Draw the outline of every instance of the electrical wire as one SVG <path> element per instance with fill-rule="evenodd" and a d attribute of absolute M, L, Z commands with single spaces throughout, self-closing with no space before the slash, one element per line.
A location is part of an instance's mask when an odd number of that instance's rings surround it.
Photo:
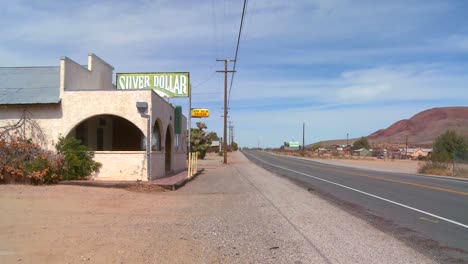
<path fill-rule="evenodd" d="M 242 13 L 241 20 L 238 37 L 237 42 L 235 55 L 233 69 L 233 73 L 232 71 L 230 86 L 228 96 L 228 102 L 227 104 L 229 108 L 229 105 L 231 92 L 234 79 L 237 61 L 238 57 L 238 53 L 240 42 L 241 36 L 242 34 L 243 24 L 246 13 L 247 8 L 248 0 L 244 0 L 243 9 Z"/>

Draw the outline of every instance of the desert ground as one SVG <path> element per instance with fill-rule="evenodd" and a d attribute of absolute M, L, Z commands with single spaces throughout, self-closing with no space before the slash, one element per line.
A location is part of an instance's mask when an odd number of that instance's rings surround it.
<path fill-rule="evenodd" d="M 430 263 L 435 262 L 388 234 L 377 229 L 366 221 L 351 214 L 302 187 L 284 178 L 270 173 L 248 161 L 243 155 L 238 152 L 229 157 L 230 166 L 223 165 L 219 156 L 209 156 L 199 165 L 206 171 L 176 191 L 142 188 L 122 189 L 59 185 L 45 186 L 1 185 L 0 192 L 0 263 L 296 263 Z"/>

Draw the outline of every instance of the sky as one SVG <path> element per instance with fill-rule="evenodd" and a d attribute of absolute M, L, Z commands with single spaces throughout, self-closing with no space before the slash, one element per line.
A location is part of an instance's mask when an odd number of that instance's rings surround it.
<path fill-rule="evenodd" d="M 354 0 L 249 0 L 240 45 L 233 85 L 229 94 L 229 119 L 234 127 L 234 140 L 242 147 L 279 147 L 286 141 L 302 141 L 302 126 L 305 122 L 305 143 L 309 144 L 323 140 L 351 138 L 366 136 L 401 119 L 406 119 L 423 110 L 439 107 L 468 105 L 468 1 L 412 0 L 373 1 Z M 192 120 L 192 127 L 199 121 L 205 122 L 209 130 L 223 135 L 223 118 L 224 74 L 215 71 L 224 69 L 224 63 L 215 59 L 234 59 L 243 4 L 242 0 L 152 1 L 49 1 L 2 1 L 0 12 L 0 67 L 17 66 L 58 66 L 60 57 L 66 56 L 82 64 L 87 64 L 87 55 L 91 51 L 115 67 L 115 72 L 189 72 L 192 86 L 192 107 L 210 109 L 210 118 Z M 188 99 L 169 99 L 172 104 L 182 106 L 188 113 Z"/>

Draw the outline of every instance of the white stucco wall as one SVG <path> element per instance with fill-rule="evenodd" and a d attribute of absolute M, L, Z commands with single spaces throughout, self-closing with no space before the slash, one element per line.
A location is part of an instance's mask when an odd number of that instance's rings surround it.
<path fill-rule="evenodd" d="M 92 53 L 88 55 L 88 63 L 87 68 L 66 57 L 61 58 L 61 68 L 64 69 L 63 80 L 61 88 L 62 89 L 70 91 L 75 90 L 109 90 L 113 89 L 112 78 L 113 67 Z"/>
<path fill-rule="evenodd" d="M 16 105 L 6 105 L 0 106 L 0 127 L 10 126 L 15 124 L 25 115 L 38 125 L 46 137 L 46 141 L 43 147 L 47 149 L 54 150 L 54 146 L 58 139 L 60 134 L 61 128 L 62 109 L 60 104 L 53 104 L 49 105 L 28 105 L 24 106 Z M 26 132 L 31 131 L 31 124 L 26 124 Z M 31 137 L 33 135 L 27 134 Z"/>
<path fill-rule="evenodd" d="M 140 180 L 145 181 L 147 180 L 146 161 L 146 151 L 135 151 L 119 152 L 115 151 L 111 152 L 103 151 L 95 151 L 95 161 L 102 163 L 102 167 L 99 173 L 93 176 L 98 179 L 109 180 L 129 180 L 133 181 Z"/>

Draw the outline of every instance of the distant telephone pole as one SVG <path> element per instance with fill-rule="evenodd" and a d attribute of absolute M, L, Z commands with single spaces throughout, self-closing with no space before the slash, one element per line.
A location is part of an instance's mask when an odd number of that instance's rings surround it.
<path fill-rule="evenodd" d="M 348 156 L 349 154 L 349 142 L 348 144 L 349 133 L 347 133 L 346 145 L 346 149 Z"/>
<path fill-rule="evenodd" d="M 303 122 L 303 128 L 302 143 L 303 143 L 302 146 L 302 156 L 304 156 L 305 152 L 305 122 Z"/>
<path fill-rule="evenodd" d="M 405 156 L 409 155 L 408 154 L 408 135 L 406 135 L 406 147 Z"/>
<path fill-rule="evenodd" d="M 224 131 L 223 135 L 224 139 L 223 144 L 224 162 L 222 163 L 227 164 L 227 139 L 228 141 L 227 132 L 227 121 L 228 113 L 227 102 L 228 98 L 227 98 L 228 74 L 230 72 L 236 72 L 233 70 L 228 70 L 228 63 L 231 61 L 235 62 L 235 60 L 225 59 L 218 59 L 215 61 L 224 61 L 225 65 L 225 66 L 224 70 L 218 70 L 215 72 L 224 72 L 225 74 L 224 98 Z"/>
<path fill-rule="evenodd" d="M 229 127 L 230 143 L 230 148 L 232 151 L 232 145 L 234 141 L 234 125 L 233 127 L 231 120 L 229 123 Z"/>

